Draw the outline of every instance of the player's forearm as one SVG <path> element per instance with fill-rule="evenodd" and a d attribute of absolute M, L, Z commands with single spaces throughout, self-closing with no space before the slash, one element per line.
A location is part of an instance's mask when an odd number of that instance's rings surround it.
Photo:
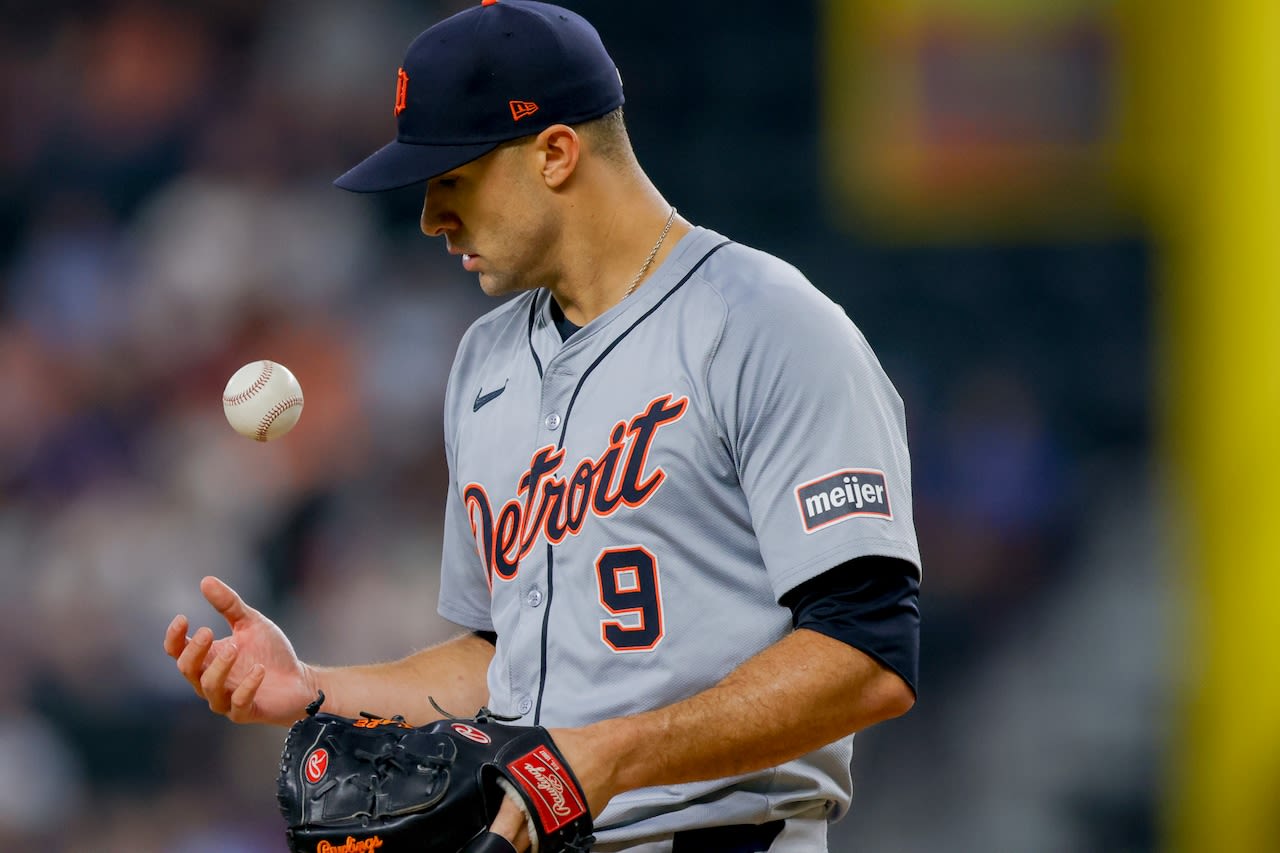
<path fill-rule="evenodd" d="M 419 725 L 440 718 L 440 714 L 430 705 L 429 696 L 448 712 L 469 716 L 488 701 L 486 673 L 494 651 L 493 645 L 469 633 L 392 662 L 344 667 L 310 667 L 316 688 L 325 692 L 324 711 L 354 718 L 364 711 L 384 716 L 402 714 L 408 722 Z"/>
<path fill-rule="evenodd" d="M 791 760 L 875 723 L 906 712 L 914 700 L 906 683 L 864 654 L 834 639 L 800 629 L 739 667 L 718 685 L 683 701 L 645 713 L 606 721 L 558 735 L 567 741 L 562 747 L 572 751 L 571 761 L 584 761 L 582 777 L 592 780 L 588 797 L 595 812 L 604 807 L 604 799 L 630 789 L 718 778 L 756 771 Z"/>

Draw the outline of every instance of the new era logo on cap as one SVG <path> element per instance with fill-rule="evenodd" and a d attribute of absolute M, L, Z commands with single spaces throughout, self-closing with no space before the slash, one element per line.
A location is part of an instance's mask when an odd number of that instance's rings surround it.
<path fill-rule="evenodd" d="M 510 100 L 509 105 L 513 120 L 518 121 L 522 118 L 531 115 L 539 109 L 537 104 L 532 102 L 520 100 Z"/>
<path fill-rule="evenodd" d="M 797 486 L 795 491 L 805 532 L 809 533 L 852 517 L 868 516 L 892 519 L 885 475 L 882 471 L 870 469 L 842 469 Z"/>

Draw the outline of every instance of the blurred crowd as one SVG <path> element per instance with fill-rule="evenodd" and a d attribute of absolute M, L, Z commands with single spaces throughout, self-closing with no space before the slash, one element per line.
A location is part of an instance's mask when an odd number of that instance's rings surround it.
<path fill-rule="evenodd" d="M 218 574 L 284 627 L 305 660 L 327 664 L 394 658 L 455 631 L 434 613 L 445 472 L 439 410 L 452 353 L 467 323 L 491 306 L 468 276 L 416 229 L 416 196 L 352 197 L 328 182 L 390 136 L 393 68 L 412 35 L 465 3 L 205 0 L 178 5 L 142 0 L 62 1 L 51 8 L 0 1 L 0 564 L 0 847 L 7 849 L 269 853 L 284 850 L 273 788 L 281 731 L 239 728 L 209 714 L 160 649 L 162 633 L 175 612 L 217 626 L 196 588 L 202 575 Z M 634 130 L 642 160 L 694 221 L 792 258 L 859 321 L 907 401 L 925 571 L 923 685 L 917 713 L 889 726 L 867 764 L 882 797 L 913 797 L 909 780 L 878 771 L 897 763 L 893 738 L 926 731 L 1025 620 L 1070 585 L 1096 493 L 1145 454 L 1144 249 L 1124 240 L 1100 246 L 878 251 L 823 230 L 805 186 L 764 189 L 769 203 L 752 213 L 702 187 L 712 163 L 688 164 L 689 151 L 717 150 L 713 113 L 700 125 L 677 81 L 636 77 L 655 117 L 670 103 L 687 141 L 683 151 L 661 149 L 653 124 Z M 307 393 L 303 417 L 288 439 L 261 446 L 229 430 L 217 396 L 238 366 L 264 357 L 289 365 Z M 643 52 L 604 4 L 579 3 L 622 57 Z M 812 22 L 800 15 L 788 43 L 801 52 Z M 926 773 L 938 756 L 915 750 L 912 769 Z M 703 173 L 693 190 L 680 184 L 680 167 Z M 1140 824 L 1151 803 L 1124 804 Z"/>
<path fill-rule="evenodd" d="M 379 226 L 379 209 L 328 186 L 343 165 L 388 136 L 388 104 L 367 94 L 385 89 L 386 43 L 402 45 L 415 24 L 392 5 L 373 16 L 348 3 L 200 4 L 84 3 L 57 16 L 7 9 L 3 46 L 3 250 L 0 326 L 0 548 L 4 590 L 0 629 L 8 653 L 0 674 L 0 838 L 53 850 L 271 850 L 281 843 L 271 812 L 275 732 L 242 740 L 209 718 L 158 647 L 159 632 L 176 611 L 209 619 L 196 585 L 204 574 L 219 574 L 278 619 L 313 659 L 332 663 L 393 656 L 448 635 L 433 608 L 443 476 L 438 412 L 452 350 L 467 322 L 485 307 L 478 294 L 423 247 Z M 289 440 L 266 447 L 228 430 L 219 403 L 223 382 L 238 365 L 264 357 L 293 367 L 308 394 L 303 422 Z"/>

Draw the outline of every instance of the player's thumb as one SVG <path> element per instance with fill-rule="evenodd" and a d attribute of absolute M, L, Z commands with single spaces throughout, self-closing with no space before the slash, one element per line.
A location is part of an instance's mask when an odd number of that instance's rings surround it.
<path fill-rule="evenodd" d="M 506 794 L 490 828 L 490 834 L 507 842 L 515 853 L 537 853 L 537 837 L 532 817 L 523 805 L 519 795 L 512 784 L 500 776 L 496 781 Z M 466 847 L 466 853 L 495 853 L 506 848 L 500 847 L 494 839 L 489 839 L 473 850 Z M 483 844 L 493 844 L 492 848 Z"/>
<path fill-rule="evenodd" d="M 206 599 L 226 620 L 232 627 L 237 622 L 246 618 L 250 611 L 238 594 L 228 585 L 214 576 L 208 576 L 203 578 L 200 585 L 201 591 Z"/>

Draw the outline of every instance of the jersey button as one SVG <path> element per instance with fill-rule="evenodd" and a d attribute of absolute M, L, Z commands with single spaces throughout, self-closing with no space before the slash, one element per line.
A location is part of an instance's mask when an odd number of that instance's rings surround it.
<path fill-rule="evenodd" d="M 526 599 L 528 605 L 535 608 L 542 604 L 543 596 L 541 590 L 535 587 L 528 592 Z"/>
<path fill-rule="evenodd" d="M 561 425 L 561 417 L 556 413 L 552 413 L 546 416 L 544 423 L 548 430 L 555 430 Z"/>
<path fill-rule="evenodd" d="M 528 714 L 532 710 L 533 704 L 532 700 L 526 697 L 526 698 L 521 699 L 518 705 L 518 712 L 522 715 Z"/>

